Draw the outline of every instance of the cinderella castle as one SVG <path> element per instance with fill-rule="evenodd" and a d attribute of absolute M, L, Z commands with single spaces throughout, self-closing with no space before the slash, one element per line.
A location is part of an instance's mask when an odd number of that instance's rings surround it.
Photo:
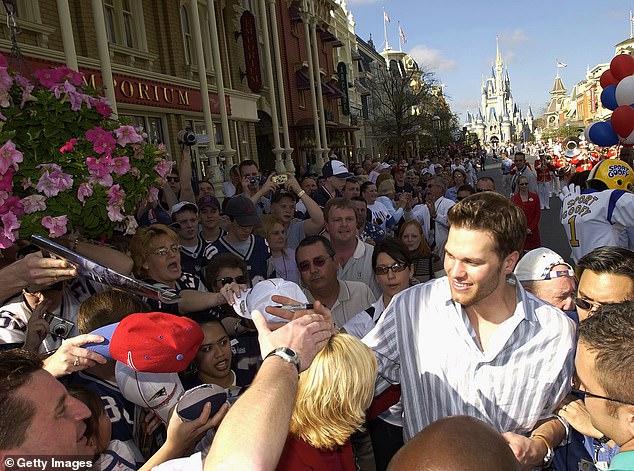
<path fill-rule="evenodd" d="M 530 139 L 534 128 L 533 116 L 530 106 L 526 117 L 524 118 L 521 111 L 514 102 L 512 95 L 509 75 L 501 55 L 498 39 L 496 37 L 496 59 L 495 64 L 492 68 L 490 77 L 482 80 L 482 89 L 481 104 L 478 111 L 474 116 L 468 111 L 465 124 L 468 132 L 475 132 L 483 145 L 495 147 L 499 144 L 510 142 L 520 142 Z"/>

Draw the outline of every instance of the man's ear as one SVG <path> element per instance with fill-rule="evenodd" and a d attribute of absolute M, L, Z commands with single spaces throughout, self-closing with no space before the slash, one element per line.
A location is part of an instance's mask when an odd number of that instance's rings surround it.
<path fill-rule="evenodd" d="M 507 256 L 504 260 L 503 265 L 504 272 L 506 275 L 511 274 L 514 270 L 517 263 L 520 257 L 520 255 L 518 251 L 513 251 L 512 253 Z"/>
<path fill-rule="evenodd" d="M 624 421 L 625 426 L 629 435 L 634 437 L 634 405 L 623 405 L 622 408 L 623 409 L 621 413 Z"/>

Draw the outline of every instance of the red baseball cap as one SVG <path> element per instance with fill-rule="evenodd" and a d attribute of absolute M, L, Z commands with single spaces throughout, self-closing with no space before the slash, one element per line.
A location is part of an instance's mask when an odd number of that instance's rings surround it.
<path fill-rule="evenodd" d="M 106 340 L 98 345 L 88 345 L 84 347 L 125 364 L 132 369 L 143 372 L 164 373 L 173 373 L 185 370 L 196 355 L 204 337 L 203 331 L 197 323 L 189 318 L 158 312 L 130 314 L 118 323 L 112 324 L 96 330 L 92 333 L 103 336 Z"/>

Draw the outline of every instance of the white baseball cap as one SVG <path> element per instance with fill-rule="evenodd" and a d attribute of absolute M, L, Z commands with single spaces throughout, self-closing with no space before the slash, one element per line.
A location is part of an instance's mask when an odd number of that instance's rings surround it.
<path fill-rule="evenodd" d="M 326 162 L 322 169 L 322 176 L 325 178 L 331 177 L 333 176 L 342 179 L 346 179 L 354 176 L 348 169 L 342 161 L 336 160 L 331 160 Z"/>
<path fill-rule="evenodd" d="M 569 276 L 574 276 L 574 272 L 571 266 L 558 254 L 550 249 L 541 247 L 527 252 L 518 262 L 514 271 L 516 276 L 519 281 L 528 281 L 547 280 L 560 277 Z M 564 265 L 568 268 L 561 270 L 551 270 L 558 265 Z"/>
<path fill-rule="evenodd" d="M 158 415 L 163 422 L 167 425 L 170 411 L 175 407 L 183 393 L 184 389 L 177 373 L 159 373 L 139 372 L 118 361 L 115 366 L 115 376 L 118 387 L 124 397 L 133 403 L 145 408 L 149 408 Z"/>
<path fill-rule="evenodd" d="M 270 306 L 279 305 L 271 300 L 271 295 L 278 295 L 290 298 L 301 303 L 307 303 L 308 301 L 302 289 L 296 283 L 279 278 L 274 278 L 259 282 L 253 288 L 241 292 L 239 297 L 236 297 L 233 306 L 235 312 L 242 317 L 250 319 L 252 311 L 257 310 L 261 312 L 269 322 L 288 322 L 288 320 L 270 314 L 265 311 L 265 307 Z"/>

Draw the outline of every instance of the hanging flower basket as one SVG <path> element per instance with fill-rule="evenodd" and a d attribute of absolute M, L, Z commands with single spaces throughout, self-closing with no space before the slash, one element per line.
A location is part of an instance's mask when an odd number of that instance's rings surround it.
<path fill-rule="evenodd" d="M 29 80 L 8 70 L 6 58 L 0 55 L 0 222 L 0 248 L 8 248 L 19 238 L 27 240 L 33 233 L 55 238 L 76 230 L 88 238 L 110 237 L 115 230 L 131 234 L 136 230 L 135 212 L 140 204 L 155 201 L 173 162 L 166 159 L 165 146 L 147 143 L 147 135 L 132 127 L 113 119 L 107 101 L 84 81 L 83 75 L 66 67 L 37 70 Z"/>

